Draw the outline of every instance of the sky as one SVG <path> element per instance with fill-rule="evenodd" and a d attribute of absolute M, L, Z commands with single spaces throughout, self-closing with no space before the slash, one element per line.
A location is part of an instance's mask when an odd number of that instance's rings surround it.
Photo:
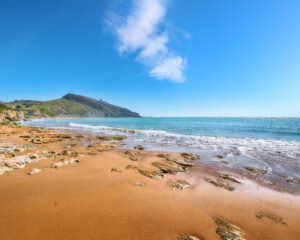
<path fill-rule="evenodd" d="M 18 99 L 46 100 L 59 98 L 68 93 L 80 94 L 128 108 L 145 116 L 220 116 L 263 117 L 300 117 L 300 0 L 100 0 L 10 0 L 0 2 L 0 100 L 7 101 Z"/>

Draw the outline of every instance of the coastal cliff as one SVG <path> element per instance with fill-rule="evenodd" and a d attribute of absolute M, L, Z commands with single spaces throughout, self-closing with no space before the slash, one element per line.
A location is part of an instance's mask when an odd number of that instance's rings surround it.
<path fill-rule="evenodd" d="M 14 121 L 18 121 L 25 120 L 25 116 L 23 111 L 16 111 L 12 110 L 4 104 L 0 103 L 0 124 L 9 122 Z"/>
<path fill-rule="evenodd" d="M 23 111 L 26 117 L 31 118 L 37 118 L 60 117 L 139 117 L 141 116 L 137 113 L 129 110 L 125 108 L 113 105 L 104 101 L 91 98 L 74 94 L 68 94 L 59 99 L 51 100 L 47 101 L 25 100 L 16 100 L 12 102 L 8 102 L 7 105 L 9 107 L 18 110 Z"/>

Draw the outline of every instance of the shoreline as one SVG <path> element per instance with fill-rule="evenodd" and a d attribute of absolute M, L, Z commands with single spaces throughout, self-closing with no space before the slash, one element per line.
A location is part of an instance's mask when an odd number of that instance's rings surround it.
<path fill-rule="evenodd" d="M 277 191 L 261 186 L 246 175 L 208 165 L 192 159 L 197 157 L 189 154 L 156 152 L 134 149 L 118 149 L 122 141 L 99 136 L 84 137 L 79 134 L 28 127 L 0 127 L 0 143 L 15 143 L 18 147 L 33 146 L 25 150 L 12 152 L 17 156 L 36 154 L 40 161 L 33 161 L 22 168 L 6 172 L 0 176 L 0 216 L 0 234 L 4 240 L 19 239 L 154 239 L 180 239 L 179 236 L 194 236 L 200 239 L 222 239 L 217 232 L 224 222 L 239 228 L 240 239 L 299 239 L 300 233 L 298 226 L 300 219 L 300 196 Z M 67 163 L 51 168 L 53 164 L 63 160 Z M 41 171 L 28 176 L 33 169 L 41 169 Z M 4 159 L 14 160 L 14 156 L 8 157 Z"/>

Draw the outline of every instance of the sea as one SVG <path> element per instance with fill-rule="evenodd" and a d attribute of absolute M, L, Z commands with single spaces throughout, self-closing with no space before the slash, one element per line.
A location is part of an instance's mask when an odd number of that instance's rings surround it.
<path fill-rule="evenodd" d="M 126 139 L 122 148 L 130 148 L 141 143 L 148 151 L 189 152 L 199 154 L 202 162 L 222 164 L 226 163 L 227 167 L 237 168 L 241 168 L 245 165 L 264 169 L 268 170 L 268 174 L 272 174 L 281 177 L 289 177 L 300 179 L 300 118 L 257 118 L 223 117 L 143 117 L 139 118 L 80 118 L 46 119 L 27 121 L 21 123 L 26 126 L 36 126 L 61 130 L 69 130 L 79 132 L 84 132 L 93 135 L 125 135 Z"/>

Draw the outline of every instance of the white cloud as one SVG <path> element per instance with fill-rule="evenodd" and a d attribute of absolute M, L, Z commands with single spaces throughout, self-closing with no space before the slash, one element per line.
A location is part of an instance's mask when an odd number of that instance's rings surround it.
<path fill-rule="evenodd" d="M 185 64 L 182 58 L 180 57 L 169 57 L 164 59 L 161 63 L 153 68 L 150 73 L 152 77 L 153 76 L 159 79 L 168 79 L 174 81 L 180 82 L 184 82 L 185 79 L 183 75 L 183 71 L 185 66 Z"/>
<path fill-rule="evenodd" d="M 120 54 L 127 52 L 131 53 L 138 52 L 138 55 L 136 60 L 150 67 L 150 75 L 159 79 L 164 79 L 172 81 L 181 82 L 185 80 L 183 72 L 185 67 L 184 61 L 182 57 L 174 55 L 167 45 L 169 41 L 169 37 L 167 33 L 160 30 L 160 26 L 164 23 L 166 10 L 166 0 L 133 0 L 133 6 L 128 15 L 124 17 L 117 16 L 118 22 L 111 17 L 108 21 L 118 39 L 118 50 Z"/>

